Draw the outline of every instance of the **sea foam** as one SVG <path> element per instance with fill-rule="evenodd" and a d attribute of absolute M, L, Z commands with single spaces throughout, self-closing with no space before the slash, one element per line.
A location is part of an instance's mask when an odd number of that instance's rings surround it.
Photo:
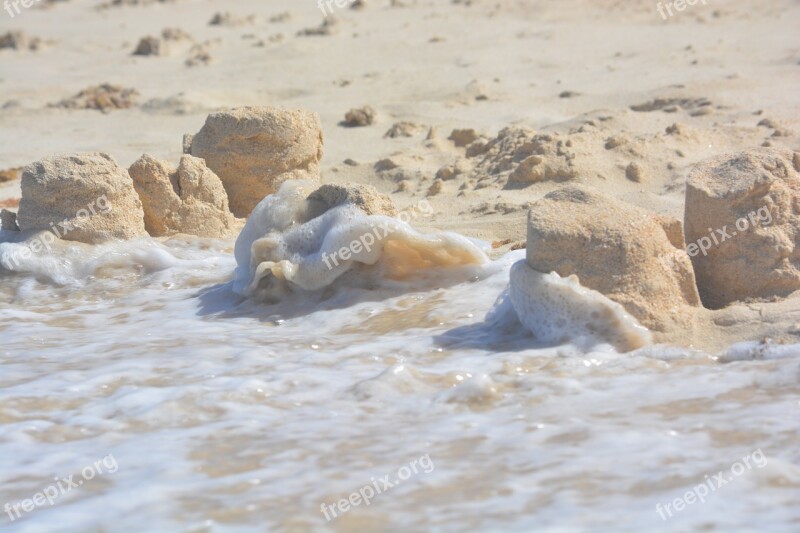
<path fill-rule="evenodd" d="M 315 185 L 302 181 L 290 181 L 283 184 L 278 192 L 264 199 L 254 210 L 236 243 L 235 254 L 238 266 L 235 273 L 234 290 L 244 296 L 273 300 L 294 289 L 313 291 L 328 287 L 348 274 L 348 280 L 358 284 L 377 283 L 382 279 L 405 280 L 436 268 L 486 264 L 490 260 L 475 242 L 458 234 L 443 232 L 423 234 L 398 219 L 381 215 L 368 215 L 352 204 L 342 204 L 312 218 L 307 198 Z"/>
<path fill-rule="evenodd" d="M 62 286 L 80 284 L 102 271 L 112 269 L 121 269 L 133 271 L 153 272 L 163 270 L 175 265 L 177 259 L 160 243 L 147 237 L 128 241 L 112 240 L 102 244 L 90 245 L 79 242 L 57 239 L 50 233 L 46 231 L 37 232 L 33 231 L 21 232 L 0 231 L 0 272 L 5 271 L 33 275 L 37 278 Z"/>
<path fill-rule="evenodd" d="M 541 341 L 558 344 L 568 341 L 587 349 L 599 344 L 608 343 L 624 353 L 653 343 L 651 333 L 626 312 L 622 306 L 596 291 L 583 287 L 574 275 L 564 279 L 555 272 L 546 274 L 535 271 L 524 260 L 516 263 L 511 269 L 509 294 L 514 308 L 521 323 Z"/>

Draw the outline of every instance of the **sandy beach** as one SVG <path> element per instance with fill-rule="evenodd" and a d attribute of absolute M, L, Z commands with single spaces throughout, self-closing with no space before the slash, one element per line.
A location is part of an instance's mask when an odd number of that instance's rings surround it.
<path fill-rule="evenodd" d="M 797 531 L 800 490 L 798 362 L 800 350 L 800 250 L 796 251 L 800 189 L 800 3 L 795 1 L 505 0 L 368 0 L 353 2 L 281 0 L 56 0 L 0 4 L 0 207 L 15 213 L 22 233 L 3 226 L 0 241 L 0 498 L 9 531 L 259 531 Z M 127 215 L 113 242 L 90 243 L 77 230 L 28 262 L 14 259 L 60 199 L 23 191 L 50 173 L 47 161 L 22 176 L 22 168 L 54 155 L 99 152 L 111 159 L 86 161 L 137 186 L 113 205 L 144 204 L 144 216 Z M 396 244 L 345 272 L 294 259 L 308 244 L 290 228 L 327 232 L 326 243 L 399 213 L 407 219 L 387 229 Z M 279 124 L 268 142 L 285 145 L 263 168 L 287 165 L 282 175 L 314 182 L 275 193 L 269 210 L 257 185 L 233 194 L 231 182 L 259 165 L 260 136 L 236 132 L 253 160 L 229 161 L 222 125 L 233 114 L 242 123 Z M 606 344 L 543 343 L 539 329 L 567 306 L 580 324 L 602 317 Z M 98 478 L 28 512 L 12 507 L 87 464 Z M 206 211 L 162 203 L 156 175 L 176 190 L 197 186 Z M 693 504 L 682 495 L 724 469 L 729 485 Z M 323 223 L 291 198 L 308 197 L 320 184 L 335 187 L 314 193 L 327 210 Z M 344 185 L 361 188 L 344 208 L 332 199 Z M 303 110 L 292 116 L 230 111 L 243 108 Z M 373 481 L 389 473 L 400 481 L 384 496 Z M 751 166 L 775 183 L 742 185 Z M 408 273 L 443 266 L 421 281 Z M 67 212 L 91 205 L 76 195 Z M 178 213 L 166 223 L 152 212 Z M 513 266 L 526 261 L 533 278 Z M 266 277 L 289 284 L 264 287 Z M 376 492 L 371 504 L 359 488 Z M 203 233 L 173 229 L 203 226 Z"/>

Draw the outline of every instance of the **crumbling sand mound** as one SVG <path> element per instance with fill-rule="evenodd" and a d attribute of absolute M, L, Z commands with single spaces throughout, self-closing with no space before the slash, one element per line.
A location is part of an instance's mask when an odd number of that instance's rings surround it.
<path fill-rule="evenodd" d="M 74 96 L 63 100 L 50 106 L 68 109 L 90 109 L 97 110 L 107 113 L 115 110 L 131 108 L 140 94 L 135 89 L 127 88 L 106 83 L 97 86 L 90 87 L 81 91 Z"/>
<path fill-rule="evenodd" d="M 370 125 L 374 123 L 376 116 L 375 110 L 369 106 L 364 106 L 366 107 L 352 109 L 347 112 L 343 124 L 347 127 L 362 127 Z"/>
<path fill-rule="evenodd" d="M 181 41 L 193 41 L 191 35 L 179 27 L 170 27 L 168 28 L 164 28 L 161 33 L 161 38 L 167 41 L 172 41 L 176 42 Z"/>
<path fill-rule="evenodd" d="M 204 160 L 187 155 L 182 156 L 177 168 L 166 162 L 160 161 L 148 155 L 144 155 L 130 167 L 129 172 L 143 205 L 145 227 L 151 236 L 164 236 L 182 233 L 215 238 L 225 237 L 234 226 L 234 218 L 229 209 L 227 195 L 220 180 L 205 164 Z"/>
<path fill-rule="evenodd" d="M 421 125 L 413 122 L 404 121 L 393 124 L 390 128 L 384 135 L 385 138 L 389 138 L 412 137 L 422 132 L 425 128 Z"/>
<path fill-rule="evenodd" d="M 160 56 L 167 55 L 168 51 L 168 48 L 164 40 L 153 36 L 146 36 L 141 39 L 133 53 L 133 55 L 142 56 Z"/>
<path fill-rule="evenodd" d="M 577 177 L 578 172 L 574 164 L 575 155 L 570 149 L 572 143 L 556 134 L 537 134 L 525 128 L 505 128 L 494 138 L 485 143 L 477 139 L 467 146 L 467 154 L 481 158 L 477 166 L 478 172 L 491 176 L 504 175 L 507 179 L 507 186 L 524 186 L 541 181 L 567 181 Z"/>

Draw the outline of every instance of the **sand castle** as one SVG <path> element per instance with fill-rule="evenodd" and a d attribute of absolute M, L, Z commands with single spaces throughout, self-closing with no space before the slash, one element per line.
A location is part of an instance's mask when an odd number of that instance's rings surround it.
<path fill-rule="evenodd" d="M 697 165 L 690 174 L 687 183 L 685 221 L 687 245 L 696 245 L 692 258 L 704 304 L 709 308 L 718 309 L 738 300 L 757 298 L 784 297 L 800 288 L 800 217 L 797 212 L 800 201 L 800 154 L 769 149 L 719 156 Z"/>
<path fill-rule="evenodd" d="M 432 268 L 484 264 L 489 257 L 470 240 L 450 232 L 421 234 L 395 218 L 397 211 L 391 199 L 368 186 L 351 184 L 319 185 L 319 165 L 324 141 L 318 116 L 309 111 L 246 107 L 210 115 L 198 134 L 185 137 L 185 152 L 177 167 L 145 154 L 125 172 L 108 154 L 88 154 L 47 158 L 24 169 L 19 216 L 3 211 L 3 229 L 30 231 L 58 231 L 57 237 L 88 243 L 145 236 L 165 237 L 183 233 L 212 238 L 232 237 L 241 225 L 235 217 L 249 217 L 237 241 L 234 291 L 246 296 L 274 302 L 296 290 L 317 291 L 343 279 L 357 284 L 380 279 L 402 279 Z M 527 223 L 527 258 L 511 270 L 510 297 L 521 323 L 543 341 L 558 343 L 568 340 L 588 345 L 605 342 L 624 352 L 655 342 L 681 342 L 707 309 L 717 309 L 748 298 L 783 297 L 800 288 L 800 273 L 795 256 L 800 221 L 793 211 L 798 202 L 800 156 L 792 152 L 764 149 L 714 158 L 696 165 L 686 186 L 685 235 L 681 221 L 651 212 L 582 185 L 565 184 L 531 204 Z M 540 135 L 523 128 L 506 128 L 491 140 L 470 129 L 454 130 L 449 139 L 478 163 L 469 164 L 463 159 L 439 169 L 434 185 L 476 171 L 506 182 L 506 187 L 546 180 L 571 180 L 579 175 L 567 143 L 553 135 Z M 399 170 L 398 163 L 377 163 L 376 171 Z M 627 141 L 608 140 L 605 149 L 614 149 Z M 748 232 L 733 230 L 742 219 L 749 225 Z M 93 208 L 100 197 L 106 205 Z"/>
<path fill-rule="evenodd" d="M 234 217 L 229 208 L 227 195 L 219 178 L 207 167 L 202 159 L 187 155 L 182 157 L 177 168 L 166 162 L 160 161 L 148 155 L 144 155 L 128 169 L 134 185 L 143 205 L 145 227 L 150 235 L 157 237 L 181 233 L 220 238 L 228 235 L 234 226 Z"/>
<path fill-rule="evenodd" d="M 5 23 L 0 35 L 0 377 L 0 453 L 4 519 L 28 531 L 320 530 L 351 531 L 713 530 L 795 532 L 800 521 L 800 463 L 796 449 L 800 341 L 800 258 L 797 246 L 800 183 L 799 2 L 792 0 L 698 2 L 664 21 L 654 0 L 379 0 L 339 3 L 327 24 L 313 2 L 193 0 L 44 0 Z M 114 468 L 96 460 L 114 454 Z"/>
<path fill-rule="evenodd" d="M 60 238 L 92 244 L 111 239 L 130 239 L 146 235 L 141 201 L 135 191 L 130 176 L 107 154 L 93 153 L 46 158 L 25 168 L 22 178 L 22 197 L 18 214 L 18 223 L 21 231 L 52 231 Z"/>
<path fill-rule="evenodd" d="M 557 272 L 561 277 L 577 276 L 581 285 L 605 295 L 622 306 L 646 327 L 656 332 L 675 332 L 685 328 L 692 317 L 691 308 L 700 306 L 692 264 L 683 247 L 682 234 L 669 236 L 662 220 L 642 209 L 611 198 L 584 187 L 569 186 L 551 193 L 533 204 L 529 213 L 527 251 L 527 265 L 533 270 L 543 273 Z"/>
<path fill-rule="evenodd" d="M 318 162 L 322 154 L 322 132 L 315 114 L 299 110 L 289 111 L 272 108 L 241 108 L 209 116 L 203 129 L 196 135 L 187 137 L 186 150 L 203 156 L 184 155 L 176 167 L 145 154 L 125 171 L 108 154 L 95 153 L 50 157 L 26 167 L 22 177 L 22 199 L 18 219 L 21 230 L 47 230 L 63 221 L 76 225 L 78 220 L 87 220 L 80 231 L 70 231 L 68 239 L 91 243 L 113 238 L 126 240 L 145 235 L 160 237 L 183 233 L 206 237 L 224 237 L 236 229 L 235 213 L 245 216 L 264 198 L 275 191 L 283 181 L 294 179 L 319 180 Z M 97 197 L 106 198 L 110 206 L 109 212 L 93 213 L 88 219 L 81 208 L 92 205 Z"/>
<path fill-rule="evenodd" d="M 276 191 L 282 182 L 293 179 L 319 181 L 319 163 L 323 153 L 323 136 L 319 117 L 313 112 L 301 110 L 286 111 L 273 108 L 259 108 L 247 107 L 210 115 L 202 129 L 186 143 L 187 153 L 205 160 L 208 167 L 218 175 L 226 189 L 232 211 L 237 217 L 247 217 L 264 197 Z"/>

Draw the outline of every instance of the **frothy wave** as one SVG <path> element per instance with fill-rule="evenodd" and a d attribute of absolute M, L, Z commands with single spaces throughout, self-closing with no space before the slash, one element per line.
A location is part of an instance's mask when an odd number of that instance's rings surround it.
<path fill-rule="evenodd" d="M 0 232 L 0 270 L 30 275 L 61 286 L 81 284 L 106 269 L 141 269 L 147 272 L 161 271 L 175 265 L 177 260 L 163 245 L 149 238 L 144 238 L 131 241 L 111 241 L 102 244 L 92 245 L 71 241 L 45 238 L 49 232 Z"/>
<path fill-rule="evenodd" d="M 241 295 L 274 301 L 293 289 L 314 291 L 329 287 L 336 281 L 345 280 L 354 284 L 379 283 L 382 279 L 402 281 L 437 268 L 487 264 L 489 259 L 476 243 L 461 235 L 445 232 L 421 234 L 402 221 L 384 215 L 366 215 L 354 205 L 346 204 L 335 207 L 316 217 L 309 219 L 309 206 L 306 199 L 313 186 L 309 182 L 285 182 L 277 193 L 266 198 L 256 207 L 237 241 L 235 254 L 238 266 L 235 273 L 234 290 Z"/>
<path fill-rule="evenodd" d="M 581 286 L 576 277 L 562 278 L 556 273 L 544 274 L 531 269 L 524 260 L 518 262 L 512 267 L 510 275 L 510 298 L 521 323 L 541 341 L 556 344 L 570 341 L 586 349 L 605 343 L 611 344 L 615 349 L 625 352 L 640 348 L 652 343 L 651 333 L 626 312 L 622 306 L 598 292 Z"/>

